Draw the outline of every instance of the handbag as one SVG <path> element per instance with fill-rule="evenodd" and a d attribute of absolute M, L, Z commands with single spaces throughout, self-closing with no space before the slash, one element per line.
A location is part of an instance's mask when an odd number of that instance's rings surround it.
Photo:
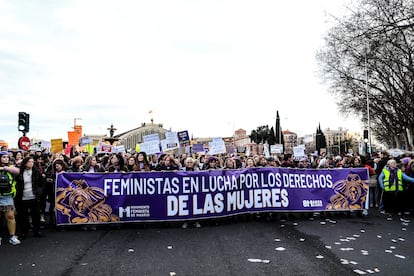
<path fill-rule="evenodd" d="M 11 182 L 8 175 L 6 174 L 0 174 L 0 194 L 10 193 L 11 191 Z"/>

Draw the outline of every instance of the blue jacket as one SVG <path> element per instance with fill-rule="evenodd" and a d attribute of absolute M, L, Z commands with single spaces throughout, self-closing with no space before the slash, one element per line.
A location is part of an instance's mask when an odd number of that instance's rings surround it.
<path fill-rule="evenodd" d="M 385 176 L 384 171 L 382 171 L 378 178 L 378 181 L 382 189 L 384 190 L 384 180 Z M 414 183 L 414 178 L 407 176 L 403 171 L 402 173 L 402 177 L 403 181 L 405 181 L 409 182 Z M 389 167 L 387 166 L 383 169 L 389 170 Z M 399 184 L 402 185 L 402 183 Z M 399 168 L 398 170 L 400 170 Z"/>

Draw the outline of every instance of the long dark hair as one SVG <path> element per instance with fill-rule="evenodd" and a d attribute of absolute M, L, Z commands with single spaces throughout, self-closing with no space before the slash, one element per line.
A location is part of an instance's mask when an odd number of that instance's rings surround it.
<path fill-rule="evenodd" d="M 53 163 L 52 170 L 53 174 L 56 174 L 56 169 L 55 165 L 58 164 L 60 164 L 62 167 L 62 171 L 66 171 L 67 169 L 67 164 L 64 160 L 60 159 L 56 159 Z"/>
<path fill-rule="evenodd" d="M 20 167 L 20 173 L 22 173 L 26 168 L 26 166 L 30 159 L 32 159 L 34 162 L 34 157 L 31 155 L 26 157 L 22 160 Z M 34 169 L 35 166 L 34 165 L 32 169 Z"/>
<path fill-rule="evenodd" d="M 134 170 L 138 171 L 142 171 L 142 170 L 146 171 L 150 171 L 151 169 L 150 163 L 149 163 L 146 152 L 139 152 L 136 156 L 135 161 L 136 159 L 135 166 Z M 143 156 L 143 160 L 142 163 L 144 164 L 144 168 L 141 168 L 140 165 L 141 162 L 138 159 L 139 155 L 141 155 Z"/>

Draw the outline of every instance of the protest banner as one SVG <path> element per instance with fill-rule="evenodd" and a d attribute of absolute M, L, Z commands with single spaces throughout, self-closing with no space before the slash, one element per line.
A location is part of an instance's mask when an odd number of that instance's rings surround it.
<path fill-rule="evenodd" d="M 58 175 L 56 183 L 56 220 L 58 225 L 74 224 L 136 222 L 155 221 L 177 221 L 221 217 L 254 212 L 278 212 L 295 211 L 299 212 L 316 211 L 343 211 L 368 209 L 368 171 L 364 168 L 317 170 L 311 170 L 280 168 L 254 168 L 241 170 L 220 170 L 193 172 L 145 172 L 123 173 L 64 173 Z"/>

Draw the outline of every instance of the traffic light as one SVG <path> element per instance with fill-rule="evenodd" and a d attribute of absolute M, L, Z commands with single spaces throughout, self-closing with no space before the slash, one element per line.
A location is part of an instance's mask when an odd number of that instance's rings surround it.
<path fill-rule="evenodd" d="M 368 130 L 367 129 L 363 131 L 363 137 L 364 139 L 368 139 L 369 138 L 368 135 Z"/>
<path fill-rule="evenodd" d="M 30 115 L 28 113 L 24 112 L 19 112 L 18 115 L 18 130 L 23 132 L 24 133 L 29 132 L 29 121 Z"/>

